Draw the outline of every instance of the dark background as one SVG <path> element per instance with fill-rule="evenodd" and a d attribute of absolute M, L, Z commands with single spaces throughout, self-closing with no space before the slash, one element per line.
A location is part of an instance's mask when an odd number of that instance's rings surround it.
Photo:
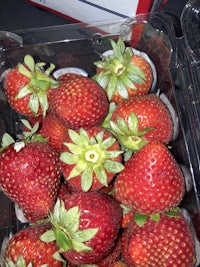
<path fill-rule="evenodd" d="M 5 0 L 1 6 L 0 13 L 0 30 L 5 30 L 9 31 L 23 29 L 49 26 L 67 24 L 72 22 L 63 17 L 42 9 L 37 7 L 25 0 Z M 187 2 L 186 0 L 168 0 L 168 1 L 164 8 L 163 12 L 172 14 L 175 18 L 179 18 L 181 14 L 183 8 Z M 70 0 L 68 1 L 74 1 Z"/>

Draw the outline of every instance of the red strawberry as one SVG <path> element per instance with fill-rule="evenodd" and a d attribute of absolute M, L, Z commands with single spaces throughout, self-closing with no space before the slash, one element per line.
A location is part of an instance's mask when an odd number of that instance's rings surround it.
<path fill-rule="evenodd" d="M 72 264 L 76 265 L 87 264 L 93 264 L 100 261 L 107 255 L 114 245 L 118 236 L 122 212 L 119 203 L 112 197 L 96 192 L 77 192 L 79 193 L 74 193 L 64 202 L 57 201 L 53 214 L 50 216 L 53 227 L 51 232 L 47 232 L 41 239 L 48 241 L 48 237 L 52 237 L 50 240 L 56 239 L 61 249 L 63 257 Z"/>
<path fill-rule="evenodd" d="M 117 105 L 116 109 L 113 112 L 110 124 L 112 130 L 116 135 L 120 143 L 127 148 L 134 151 L 139 149 L 147 143 L 147 142 L 156 140 L 161 142 L 168 143 L 172 137 L 173 131 L 173 125 L 170 113 L 168 109 L 162 101 L 157 95 L 153 94 L 150 94 L 142 96 L 136 96 L 124 101 Z"/>
<path fill-rule="evenodd" d="M 5 91 L 9 102 L 13 109 L 14 109 L 21 114 L 29 116 L 32 116 L 41 114 L 46 115 L 46 111 L 48 110 L 49 106 L 48 102 L 51 94 L 52 87 L 57 87 L 59 83 L 49 76 L 50 72 L 54 69 L 53 63 L 45 72 L 40 68 L 46 64 L 40 62 L 35 64 L 34 59 L 29 55 L 24 56 L 24 63 L 22 64 L 20 63 L 14 68 L 9 72 L 5 78 L 4 85 Z"/>
<path fill-rule="evenodd" d="M 63 74 L 60 76 L 58 78 L 59 81 L 70 81 L 71 79 L 80 77 L 81 75 L 74 73 L 67 73 Z"/>
<path fill-rule="evenodd" d="M 156 141 L 152 141 L 145 145 L 142 149 L 137 152 L 126 162 L 124 170 L 119 173 L 114 185 L 116 198 L 125 205 L 129 207 L 134 211 L 139 213 L 148 214 L 158 213 L 166 211 L 178 205 L 184 196 L 185 188 L 184 178 L 181 170 L 171 153 L 163 143 Z"/>
<path fill-rule="evenodd" d="M 114 262 L 116 264 L 117 261 L 120 260 L 121 252 L 122 248 L 121 245 L 121 237 L 120 235 L 115 245 L 111 250 L 107 256 L 99 262 L 98 262 L 94 264 L 98 267 L 104 267 L 113 266 Z"/>
<path fill-rule="evenodd" d="M 137 226 L 134 221 L 130 227 L 130 228 L 125 230 L 123 234 L 122 251 L 122 256 L 125 260 L 128 266 L 147 267 L 158 266 L 172 267 L 170 266 L 182 267 L 184 266 L 191 267 L 195 266 L 195 253 L 194 242 L 192 234 L 188 224 L 184 217 L 179 213 L 174 213 L 173 216 L 161 215 L 158 221 L 153 220 L 152 218 L 148 218 L 143 226 Z"/>
<path fill-rule="evenodd" d="M 68 197 L 72 194 L 70 187 L 67 185 L 69 184 L 63 183 L 62 182 L 59 188 L 57 198 L 59 198 L 59 199 L 64 201 Z"/>
<path fill-rule="evenodd" d="M 101 188 L 110 184 L 116 173 L 120 172 L 124 167 L 122 163 L 122 152 L 120 149 L 119 143 L 117 141 L 110 132 L 104 129 L 99 126 L 94 126 L 89 128 L 81 128 L 77 131 L 69 129 L 69 136 L 64 143 L 63 149 L 61 150 L 60 159 L 61 170 L 65 178 L 68 183 L 72 187 L 73 191 L 81 190 L 86 192 L 87 191 L 99 190 Z"/>
<path fill-rule="evenodd" d="M 50 229 L 50 224 L 40 224 L 32 226 L 28 227 L 22 230 L 16 234 L 10 239 L 6 248 L 5 255 L 5 260 L 8 265 L 5 266 L 30 266 L 38 267 L 44 265 L 42 264 L 47 264 L 48 266 L 63 267 L 63 262 L 58 260 L 53 257 L 55 253 L 60 249 L 55 242 L 51 242 L 47 243 L 40 240 L 40 236 L 45 232 Z M 10 261 L 16 264 L 18 260 L 18 265 L 17 265 L 10 265 Z M 25 263 L 26 264 L 22 264 L 24 259 Z M 19 264 L 21 259 L 21 265 Z M 33 265 L 27 265 L 31 263 Z"/>
<path fill-rule="evenodd" d="M 39 125 L 38 134 L 40 134 L 46 138 L 48 138 L 48 144 L 50 145 L 59 152 L 60 152 L 64 142 L 68 135 L 68 131 L 67 127 L 64 124 L 56 115 L 49 111 L 45 117 L 41 116 L 37 117 L 31 117 L 29 120 L 29 121 L 32 127 L 36 122 L 39 122 Z"/>
<path fill-rule="evenodd" d="M 111 265 L 110 267 L 128 267 L 126 263 L 124 261 L 120 260 L 116 262 Z"/>
<path fill-rule="evenodd" d="M 106 95 L 102 88 L 93 80 L 87 77 L 79 76 L 81 77 L 70 79 L 72 80 L 61 82 L 60 86 L 55 90 L 53 92 L 51 104 L 52 109 L 59 118 L 62 119 L 66 126 L 73 129 L 77 128 L 84 127 L 92 126 L 100 124 L 107 114 L 109 105 Z"/>
<path fill-rule="evenodd" d="M 95 263 L 95 267 L 108 267 L 119 266 L 119 267 L 123 266 L 123 267 L 127 265 L 118 265 L 117 266 L 117 262 L 119 264 L 119 262 L 121 254 L 121 236 L 120 236 L 117 241 L 114 247 L 109 252 L 109 254 L 105 256 L 105 258 L 100 261 Z M 70 264 L 70 263 L 66 266 L 71 267 L 78 267 L 78 265 Z"/>
<path fill-rule="evenodd" d="M 143 95 L 148 93 L 151 87 L 153 80 L 152 70 L 151 66 L 147 60 L 141 56 L 134 54 L 131 48 L 127 48 L 121 38 L 119 38 L 116 44 L 114 40 L 111 40 L 112 52 L 107 55 L 103 55 L 101 60 L 94 63 L 97 67 L 97 72 L 94 76 L 93 79 L 97 81 L 105 90 L 107 95 L 110 102 L 114 102 L 118 103 L 125 99 L 135 95 Z"/>
<path fill-rule="evenodd" d="M 60 180 L 60 170 L 58 153 L 45 142 L 37 142 L 32 139 L 29 143 L 26 138 L 24 140 L 16 142 L 12 141 L 13 143 L 1 150 L 0 157 L 0 187 L 8 197 L 17 203 L 23 210 L 26 218 L 30 221 L 36 221 L 45 217 L 47 217 L 49 211 L 53 206 L 56 199 Z"/>
<path fill-rule="evenodd" d="M 128 227 L 134 215 L 134 213 L 131 209 L 127 209 L 130 211 L 124 212 L 123 211 L 123 216 L 121 222 L 121 228 L 124 229 Z"/>

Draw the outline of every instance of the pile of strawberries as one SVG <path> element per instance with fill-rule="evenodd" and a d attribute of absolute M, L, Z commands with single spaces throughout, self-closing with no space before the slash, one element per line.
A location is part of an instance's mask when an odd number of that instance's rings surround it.
<path fill-rule="evenodd" d="M 5 251 L 4 260 L 5 266 L 29 267 L 50 266 L 82 266 L 115 267 L 123 266 L 146 267 L 160 266 L 165 267 L 195 267 L 195 252 L 194 239 L 190 228 L 179 207 L 185 193 L 185 182 L 183 174 L 168 146 L 173 135 L 173 124 L 169 110 L 157 94 L 150 92 L 153 78 L 151 66 L 146 59 L 138 55 L 119 38 L 117 41 L 111 40 L 112 52 L 104 55 L 96 63 L 96 74 L 91 77 L 85 77 L 78 74 L 66 73 L 56 79 L 50 76 L 55 67 L 52 63 L 47 69 L 44 62 L 37 62 L 29 55 L 25 56 L 24 63 L 20 63 L 7 74 L 4 82 L 5 92 L 11 107 L 24 117 L 22 121 L 23 129 L 17 140 L 7 134 L 3 136 L 0 157 L 0 189 L 22 209 L 29 226 L 14 235 L 9 241 Z"/>

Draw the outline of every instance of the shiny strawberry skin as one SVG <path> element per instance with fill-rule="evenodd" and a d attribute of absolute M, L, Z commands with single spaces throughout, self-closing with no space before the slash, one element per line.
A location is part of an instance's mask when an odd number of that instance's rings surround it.
<path fill-rule="evenodd" d="M 161 141 L 165 143 L 169 142 L 172 136 L 173 132 L 173 125 L 170 113 L 166 106 L 158 96 L 154 94 L 149 94 L 142 96 L 136 96 L 122 102 L 117 106 L 112 116 L 112 120 L 116 121 L 117 117 L 123 118 L 127 124 L 129 113 L 134 112 L 138 119 L 138 130 L 141 131 L 148 127 L 152 127 L 152 129 L 144 133 L 143 138 L 148 141 L 152 141 L 154 140 Z"/>
<path fill-rule="evenodd" d="M 22 230 L 17 233 L 10 239 L 5 252 L 5 258 L 10 258 L 14 262 L 16 262 L 19 255 L 23 255 L 24 258 L 27 265 L 31 262 L 33 263 L 34 267 L 38 267 L 44 264 L 48 264 L 48 266 L 57 267 L 63 267 L 62 262 L 57 260 L 52 257 L 54 253 L 58 251 L 59 249 L 56 242 L 51 242 L 47 243 L 40 240 L 40 236 L 46 231 L 51 228 L 49 224 L 37 224 L 39 225 L 30 226 Z"/>
<path fill-rule="evenodd" d="M 22 99 L 16 99 L 16 96 L 21 88 L 28 84 L 30 80 L 28 77 L 20 73 L 19 72 L 17 67 L 16 67 L 9 72 L 5 79 L 4 84 L 5 90 L 8 100 L 11 105 L 17 112 L 22 113 L 28 115 L 32 115 L 32 113 L 29 107 L 28 108 L 29 97 L 28 95 Z"/>
<path fill-rule="evenodd" d="M 29 143 L 18 152 L 15 151 L 13 144 L 0 153 L 0 186 L 6 195 L 18 204 L 23 210 L 27 219 L 30 221 L 36 221 L 47 216 L 49 211 L 53 206 L 57 195 L 60 177 L 60 173 L 58 153 L 46 143 Z"/>
<path fill-rule="evenodd" d="M 32 126 L 37 122 L 39 122 L 39 128 L 38 133 L 42 135 L 44 137 L 48 138 L 48 144 L 50 145 L 59 152 L 61 151 L 63 144 L 68 135 L 68 129 L 64 124 L 56 115 L 49 111 L 45 117 L 41 116 L 35 117 L 31 117 L 29 120 Z"/>
<path fill-rule="evenodd" d="M 188 224 L 182 215 L 172 217 L 164 215 L 161 215 L 159 222 L 154 221 L 149 218 L 143 226 L 137 226 L 134 221 L 128 230 L 127 228 L 123 233 L 122 244 L 122 256 L 125 260 L 129 267 L 130 266 L 144 267 L 161 266 L 169 267 L 173 266 L 180 267 L 185 266 L 190 267 L 194 266 L 195 262 L 195 255 L 194 242 L 192 234 Z"/>
<path fill-rule="evenodd" d="M 129 97 L 131 97 L 135 95 L 146 95 L 149 91 L 151 87 L 153 78 L 152 74 L 152 70 L 150 64 L 142 57 L 137 55 L 133 55 L 131 61 L 132 64 L 141 68 L 145 74 L 145 82 L 144 84 L 140 84 L 136 83 L 135 84 L 137 88 L 138 89 L 129 91 Z"/>
<path fill-rule="evenodd" d="M 104 259 L 103 258 L 100 262 L 96 262 L 95 265 L 95 267 L 112 267 L 116 266 L 123 267 L 127 265 L 122 265 L 117 262 L 120 260 L 120 259 L 122 247 L 121 244 L 121 236 L 120 236 L 117 241 L 115 245 Z M 78 267 L 78 265 L 76 265 L 68 263 L 67 267 Z M 116 264 L 118 263 L 119 265 Z"/>
<path fill-rule="evenodd" d="M 81 212 L 81 215 L 79 229 L 81 230 L 91 228 L 98 228 L 98 231 L 93 238 L 85 243 L 93 249 L 91 252 L 77 252 L 72 249 L 62 254 L 70 263 L 77 265 L 86 264 L 91 264 L 99 261 L 103 259 L 109 252 L 109 251 L 114 245 L 119 232 L 120 222 L 122 214 L 121 208 L 118 202 L 113 198 L 109 196 L 95 192 L 77 192 L 79 193 L 74 193 L 65 201 L 65 205 L 66 209 L 76 206 L 78 206 Z"/>
<path fill-rule="evenodd" d="M 125 165 L 125 168 L 118 175 L 114 185 L 116 198 L 125 205 L 131 208 L 136 212 L 146 214 L 151 214 L 163 212 L 177 206 L 183 198 L 185 191 L 185 187 L 184 178 L 182 172 L 174 158 L 168 149 L 163 143 L 156 141 L 152 141 L 147 144 L 130 158 Z"/>
<path fill-rule="evenodd" d="M 70 81 L 71 79 L 80 77 L 80 75 L 75 73 L 66 73 L 58 77 L 58 80 L 61 81 Z"/>
<path fill-rule="evenodd" d="M 122 247 L 121 242 L 121 237 L 120 235 L 115 245 L 111 250 L 107 256 L 99 262 L 95 263 L 98 267 L 104 267 L 113 266 L 113 264 L 117 262 L 119 259 L 120 261 Z"/>
<path fill-rule="evenodd" d="M 100 124 L 107 114 L 109 105 L 106 95 L 102 88 L 95 82 L 91 79 L 86 77 L 80 77 L 71 79 L 70 81 L 65 82 L 63 81 L 59 87 L 53 93 L 51 101 L 51 106 L 53 111 L 60 118 L 64 121 L 65 125 L 69 128 L 76 129 L 82 127 L 87 127 L 96 125 Z"/>

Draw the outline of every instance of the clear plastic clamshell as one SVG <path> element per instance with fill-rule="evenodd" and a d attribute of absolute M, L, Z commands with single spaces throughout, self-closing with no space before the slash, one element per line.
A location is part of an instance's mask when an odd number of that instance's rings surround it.
<path fill-rule="evenodd" d="M 174 126 L 174 134 L 170 144 L 172 152 L 182 168 L 186 178 L 186 193 L 181 206 L 189 215 L 192 221 L 197 234 L 196 237 L 197 251 L 199 248 L 199 242 L 200 234 L 199 230 L 200 220 L 200 175 L 199 168 L 200 144 L 199 140 L 200 132 L 199 108 L 200 102 L 198 85 L 200 84 L 199 60 L 200 50 L 199 38 L 200 32 L 200 1 L 193 0 L 188 2 L 183 12 L 181 21 L 183 32 L 183 36 L 177 38 L 174 29 L 173 23 L 169 16 L 162 13 L 153 13 L 142 15 L 138 15 L 132 19 L 114 21 L 94 22 L 90 24 L 81 23 L 35 29 L 21 30 L 16 31 L 14 34 L 18 36 L 18 42 L 11 46 L 2 48 L 0 54 L 0 74 L 1 78 L 0 97 L 0 138 L 5 131 L 15 136 L 20 130 L 20 115 L 11 109 L 4 94 L 3 87 L 3 79 L 7 71 L 21 62 L 26 54 L 31 54 L 38 61 L 42 61 L 55 64 L 57 70 L 64 68 L 79 68 L 83 70 L 90 76 L 94 74 L 96 66 L 92 63 L 99 59 L 99 55 L 111 48 L 110 43 L 110 38 L 115 38 L 121 36 L 127 44 L 140 51 L 146 53 L 155 66 L 157 76 L 156 84 L 152 90 L 160 95 L 162 99 L 170 109 L 172 115 Z M 0 191 L 0 209 L 1 213 L 0 228 L 0 245 L 8 237 L 21 229 L 27 223 L 16 217 L 15 205 Z M 197 265 L 200 263 L 198 258 Z"/>

